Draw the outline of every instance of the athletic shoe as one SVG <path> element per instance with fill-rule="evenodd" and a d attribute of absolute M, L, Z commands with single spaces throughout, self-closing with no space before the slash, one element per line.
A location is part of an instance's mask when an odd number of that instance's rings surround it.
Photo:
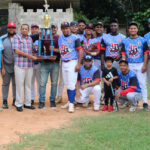
<path fill-rule="evenodd" d="M 149 111 L 149 108 L 147 103 L 143 103 L 143 108 L 145 111 Z"/>
<path fill-rule="evenodd" d="M 110 105 L 108 109 L 109 112 L 112 112 L 113 110 L 113 106 Z"/>
<path fill-rule="evenodd" d="M 51 101 L 50 103 L 50 107 L 53 108 L 57 107 L 56 106 L 56 105 L 55 101 Z"/>
<path fill-rule="evenodd" d="M 94 111 L 99 111 L 100 107 L 98 106 L 94 106 Z"/>
<path fill-rule="evenodd" d="M 57 104 L 62 102 L 62 97 L 58 96 L 56 99 L 55 103 L 56 101 L 56 105 Z"/>
<path fill-rule="evenodd" d="M 40 102 L 38 107 L 39 109 L 43 109 L 45 105 L 45 103 L 44 102 Z"/>
<path fill-rule="evenodd" d="M 74 111 L 74 104 L 73 103 L 69 103 L 69 105 L 68 112 L 73 113 Z"/>
<path fill-rule="evenodd" d="M 129 110 L 131 112 L 135 112 L 136 108 L 136 106 L 131 106 Z"/>
<path fill-rule="evenodd" d="M 108 105 L 104 105 L 103 109 L 101 110 L 104 111 L 108 110 Z"/>
<path fill-rule="evenodd" d="M 3 100 L 3 109 L 8 109 L 9 108 L 7 102 L 7 100 Z"/>
<path fill-rule="evenodd" d="M 89 103 L 83 103 L 82 106 L 86 108 L 87 108 Z"/>
<path fill-rule="evenodd" d="M 23 108 L 21 107 L 16 107 L 16 110 L 20 112 L 24 111 L 23 110 Z"/>
<path fill-rule="evenodd" d="M 35 108 L 33 105 L 29 106 L 24 105 L 24 108 L 34 110 L 32 109 L 36 109 Z"/>
<path fill-rule="evenodd" d="M 61 106 L 62 109 L 67 109 L 69 107 L 69 103 L 68 101 L 65 105 Z"/>
<path fill-rule="evenodd" d="M 128 107 L 129 103 L 127 100 L 123 105 L 120 106 L 120 109 L 124 109 L 124 108 Z"/>

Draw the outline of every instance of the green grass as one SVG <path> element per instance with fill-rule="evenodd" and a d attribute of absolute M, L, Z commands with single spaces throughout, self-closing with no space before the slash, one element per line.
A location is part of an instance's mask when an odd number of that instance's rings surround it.
<path fill-rule="evenodd" d="M 60 129 L 50 130 L 42 134 L 34 135 L 23 135 L 21 140 L 19 144 L 13 143 L 3 149 L 10 150 L 150 150 L 150 121 L 149 112 L 139 111 L 134 112 L 136 113 L 130 113 L 127 111 L 123 112 L 119 112 L 109 113 L 95 117 L 86 117 L 74 119 L 72 122 L 72 125 Z"/>

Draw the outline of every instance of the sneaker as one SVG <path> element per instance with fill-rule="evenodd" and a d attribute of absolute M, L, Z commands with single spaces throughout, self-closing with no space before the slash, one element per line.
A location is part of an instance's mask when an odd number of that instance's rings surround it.
<path fill-rule="evenodd" d="M 7 102 L 7 100 L 3 100 L 3 109 L 8 109 L 9 108 Z"/>
<path fill-rule="evenodd" d="M 23 108 L 21 107 L 16 107 L 16 109 L 18 112 L 22 112 L 23 110 Z"/>
<path fill-rule="evenodd" d="M 143 103 L 143 108 L 145 111 L 149 111 L 149 108 L 147 103 Z"/>
<path fill-rule="evenodd" d="M 120 106 L 120 109 L 124 109 L 124 108 L 128 107 L 129 104 L 127 100 L 123 105 Z"/>
<path fill-rule="evenodd" d="M 135 112 L 136 108 L 136 106 L 131 106 L 129 110 L 131 112 Z"/>
<path fill-rule="evenodd" d="M 56 101 L 56 105 L 57 104 L 62 102 L 62 97 L 58 96 L 56 99 L 55 103 Z"/>
<path fill-rule="evenodd" d="M 43 109 L 45 105 L 45 103 L 44 102 L 40 102 L 38 107 L 39 109 Z"/>
<path fill-rule="evenodd" d="M 84 103 L 81 105 L 85 108 L 87 108 L 89 103 Z"/>
<path fill-rule="evenodd" d="M 103 109 L 101 110 L 104 111 L 108 110 L 108 105 L 104 105 Z"/>
<path fill-rule="evenodd" d="M 110 105 L 108 109 L 109 112 L 112 112 L 113 110 L 113 106 Z"/>
<path fill-rule="evenodd" d="M 24 108 L 34 110 L 32 109 L 36 109 L 35 108 L 33 105 L 29 106 L 24 105 Z"/>
<path fill-rule="evenodd" d="M 94 106 L 94 111 L 99 111 L 100 107 L 98 106 Z"/>
<path fill-rule="evenodd" d="M 68 112 L 73 113 L 74 111 L 74 104 L 73 103 L 69 103 L 69 105 Z"/>
<path fill-rule="evenodd" d="M 51 101 L 50 103 L 50 107 L 53 108 L 57 107 L 56 106 L 56 105 L 55 101 Z"/>
<path fill-rule="evenodd" d="M 69 107 L 69 103 L 68 101 L 65 105 L 61 106 L 62 109 L 65 109 Z"/>

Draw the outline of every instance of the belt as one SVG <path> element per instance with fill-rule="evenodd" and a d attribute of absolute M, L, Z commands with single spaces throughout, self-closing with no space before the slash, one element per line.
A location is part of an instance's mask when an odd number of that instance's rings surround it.
<path fill-rule="evenodd" d="M 65 60 L 67 61 L 62 61 L 66 63 L 72 61 L 72 60 Z M 73 60 L 77 60 L 78 59 L 73 59 Z"/>

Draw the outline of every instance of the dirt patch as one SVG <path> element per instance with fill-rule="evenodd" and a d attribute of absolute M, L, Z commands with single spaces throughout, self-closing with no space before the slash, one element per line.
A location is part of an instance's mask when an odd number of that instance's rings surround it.
<path fill-rule="evenodd" d="M 24 109 L 24 111 L 22 112 L 17 112 L 15 108 L 15 107 L 12 106 L 12 89 L 10 86 L 9 99 L 8 97 L 9 105 L 9 109 L 7 110 L 2 110 L 2 112 L 0 112 L 0 145 L 3 145 L 8 144 L 12 142 L 19 142 L 20 136 L 21 134 L 28 133 L 35 134 L 40 133 L 48 129 L 55 128 L 60 128 L 64 125 L 69 124 L 71 123 L 70 119 L 76 117 L 90 115 L 98 115 L 102 113 L 103 112 L 95 112 L 91 109 L 89 109 L 78 107 L 78 108 L 75 113 L 70 114 L 66 111 L 68 110 L 62 110 L 60 107 L 62 104 L 59 104 L 55 110 L 51 110 L 49 102 L 50 88 L 50 82 L 49 80 L 47 85 L 46 100 L 46 106 L 44 109 L 40 110 L 36 107 L 38 107 L 38 99 L 37 97 L 35 102 L 36 110 L 30 110 Z M 67 100 L 67 98 L 65 90 L 64 89 L 63 100 L 63 105 Z M 2 104 L 2 93 L 0 96 L 1 102 L 1 106 Z M 2 85 L 2 81 L 0 78 L 0 85 Z M 1 91 L 1 86 L 0 89 Z"/>

